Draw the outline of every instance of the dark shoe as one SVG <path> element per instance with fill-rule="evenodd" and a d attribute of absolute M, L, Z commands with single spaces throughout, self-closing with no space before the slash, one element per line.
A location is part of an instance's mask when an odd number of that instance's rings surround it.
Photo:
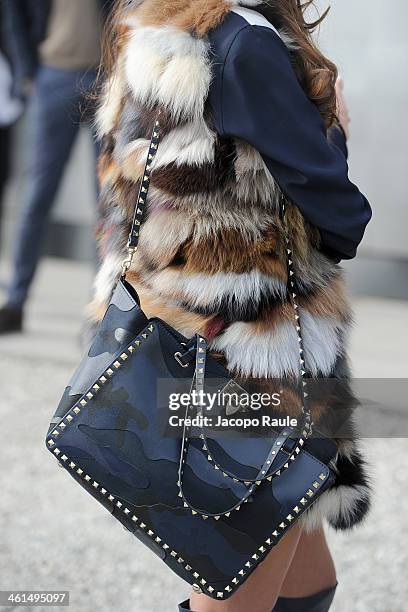
<path fill-rule="evenodd" d="M 277 602 L 272 612 L 328 612 L 332 604 L 337 586 L 337 583 L 336 586 L 320 592 L 308 597 L 302 598 L 288 598 L 280 597 Z"/>
<path fill-rule="evenodd" d="M 5 306 L 0 309 L 0 334 L 4 334 L 16 332 L 21 332 L 23 327 L 23 310 L 9 306 Z"/>
<path fill-rule="evenodd" d="M 337 586 L 337 584 L 333 587 L 308 597 L 302 598 L 286 598 L 280 597 L 277 602 L 272 612 L 328 612 L 332 604 Z M 187 600 L 179 605 L 179 612 L 190 612 L 189 600 Z"/>

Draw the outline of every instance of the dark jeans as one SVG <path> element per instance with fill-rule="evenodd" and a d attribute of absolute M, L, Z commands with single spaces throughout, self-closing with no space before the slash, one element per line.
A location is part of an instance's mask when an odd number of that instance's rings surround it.
<path fill-rule="evenodd" d="M 94 84 L 96 75 L 94 70 L 80 71 L 64 70 L 43 66 L 38 71 L 35 83 L 35 90 L 30 103 L 30 124 L 33 130 L 33 136 L 30 153 L 29 192 L 22 211 L 15 241 L 13 272 L 7 300 L 8 305 L 19 308 L 23 307 L 41 255 L 45 230 L 57 192 L 83 117 L 84 106 L 89 105 L 85 97 Z M 95 153 L 98 154 L 98 146 L 95 142 Z"/>

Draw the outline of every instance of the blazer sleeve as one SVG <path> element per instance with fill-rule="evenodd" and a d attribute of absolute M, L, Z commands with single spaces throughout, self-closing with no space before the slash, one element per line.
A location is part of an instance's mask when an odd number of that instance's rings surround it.
<path fill-rule="evenodd" d="M 353 258 L 372 214 L 368 201 L 348 178 L 347 147 L 343 131 L 340 127 L 333 127 L 328 133 L 317 107 L 305 94 L 299 83 L 291 63 L 289 51 L 276 32 L 263 26 L 246 26 L 238 33 L 231 45 L 223 67 L 221 84 L 218 99 L 215 103 L 215 113 L 217 128 L 222 135 L 237 137 L 251 144 L 260 152 L 269 170 L 287 197 L 296 204 L 308 221 L 320 230 L 322 248 L 329 256 L 338 261 Z"/>

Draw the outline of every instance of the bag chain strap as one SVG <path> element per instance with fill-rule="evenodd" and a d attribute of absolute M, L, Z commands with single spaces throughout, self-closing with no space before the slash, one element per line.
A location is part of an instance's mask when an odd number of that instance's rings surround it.
<path fill-rule="evenodd" d="M 149 191 L 152 166 L 154 160 L 156 156 L 160 139 L 160 126 L 158 118 L 155 122 L 151 136 L 147 158 L 139 190 L 130 231 L 127 244 L 127 256 L 122 264 L 122 277 L 124 280 L 133 262 L 134 257 L 138 247 L 140 232 L 140 228 L 143 222 L 146 209 L 148 192 Z"/>
<path fill-rule="evenodd" d="M 285 197 L 282 193 L 280 205 L 280 213 L 283 226 L 287 267 L 289 299 L 293 307 L 297 336 L 299 355 L 301 410 L 303 418 L 302 431 L 295 448 L 284 467 L 288 467 L 290 462 L 294 460 L 304 444 L 307 438 L 311 436 L 313 424 L 308 401 L 307 382 L 308 374 L 305 368 L 305 356 L 299 305 L 297 301 L 297 291 L 293 266 L 293 253 L 286 220 Z M 153 163 L 155 159 L 160 141 L 160 112 L 152 130 L 148 153 L 141 181 L 127 244 L 127 255 L 122 264 L 122 277 L 124 280 L 131 266 L 138 247 L 141 226 L 145 215 Z M 276 440 L 274 445 L 259 473 L 257 481 L 251 481 L 246 493 L 233 508 L 219 514 L 205 514 L 201 511 L 194 508 L 185 498 L 182 485 L 185 462 L 190 439 L 188 433 L 191 428 L 186 426 L 185 418 L 183 430 L 179 469 L 179 496 L 183 498 L 184 506 L 190 508 L 193 514 L 200 514 L 204 519 L 212 517 L 217 519 L 221 516 L 228 516 L 232 510 L 240 510 L 240 506 L 248 501 L 256 486 L 260 485 L 266 477 L 270 481 L 274 475 L 280 475 L 280 469 L 271 474 L 271 466 L 282 449 L 284 440 L 288 438 L 292 432 L 285 432 Z M 195 388 L 199 398 L 203 398 L 204 390 L 206 360 L 208 345 L 205 338 L 196 334 L 196 365 L 191 387 L 191 391 Z M 223 476 L 229 476 L 236 482 L 245 482 L 225 472 Z M 187 419 L 191 406 L 185 410 Z M 199 404 L 199 413 L 203 407 Z M 221 469 L 215 464 L 215 469 Z"/>

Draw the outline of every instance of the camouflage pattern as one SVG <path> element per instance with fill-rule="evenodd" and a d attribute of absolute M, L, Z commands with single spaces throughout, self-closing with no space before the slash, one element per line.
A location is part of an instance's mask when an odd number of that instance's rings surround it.
<path fill-rule="evenodd" d="M 158 390 L 160 381 L 165 380 L 179 391 L 189 389 L 194 367 L 181 368 L 173 354 L 183 349 L 183 338 L 170 330 L 160 319 L 146 320 L 129 288 L 120 282 L 111 304 L 100 326 L 88 355 L 70 382 L 55 416 L 46 441 L 47 447 L 74 478 L 138 538 L 151 549 L 178 575 L 212 598 L 226 599 L 240 586 L 290 527 L 332 483 L 333 475 L 327 466 L 336 451 L 333 443 L 319 444 L 311 440 L 287 469 L 270 482 L 265 480 L 247 502 L 228 516 L 206 519 L 185 507 L 179 495 L 178 476 L 181 442 L 178 436 L 164 435 L 160 416 L 167 408 Z M 207 457 L 206 447 L 201 437 L 192 438 L 184 471 L 184 491 L 190 502 L 206 513 L 220 513 L 239 502 L 246 492 L 247 486 L 217 470 Z M 257 472 L 272 441 L 264 441 L 259 444 L 244 442 L 239 456 L 236 443 L 218 438 L 212 442 L 212 452 L 232 474 L 240 466 L 249 477 Z M 228 377 L 228 371 L 208 357 L 208 374 Z M 280 460 L 283 464 L 289 455 L 281 450 Z"/>

